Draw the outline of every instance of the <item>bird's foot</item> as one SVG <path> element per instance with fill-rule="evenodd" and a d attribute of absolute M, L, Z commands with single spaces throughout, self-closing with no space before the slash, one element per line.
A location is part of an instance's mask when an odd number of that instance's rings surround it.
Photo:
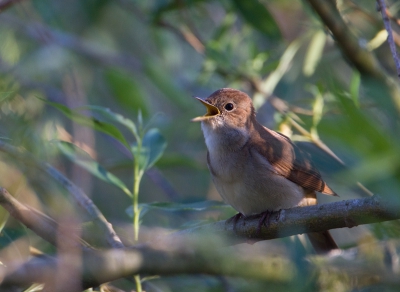
<path fill-rule="evenodd" d="M 225 227 L 232 222 L 233 222 L 233 229 L 236 233 L 236 227 L 238 220 L 244 215 L 241 213 L 237 213 L 237 214 L 226 220 L 225 225 Z"/>
<path fill-rule="evenodd" d="M 262 216 L 260 217 L 257 230 L 257 234 L 259 234 L 261 233 L 261 229 L 262 225 L 268 227 L 270 218 L 272 212 L 270 211 L 265 211 L 261 213 Z"/>
<path fill-rule="evenodd" d="M 266 211 L 261 213 L 261 217 L 260 217 L 258 226 L 257 230 L 258 236 L 261 232 L 261 228 L 263 224 L 266 227 L 268 227 L 270 223 L 270 218 L 273 211 Z M 281 213 L 282 210 L 280 208 L 277 212 L 275 219 L 277 221 L 280 219 Z"/>
<path fill-rule="evenodd" d="M 277 221 L 279 221 L 281 214 L 282 209 L 280 209 L 277 211 L 276 220 Z"/>

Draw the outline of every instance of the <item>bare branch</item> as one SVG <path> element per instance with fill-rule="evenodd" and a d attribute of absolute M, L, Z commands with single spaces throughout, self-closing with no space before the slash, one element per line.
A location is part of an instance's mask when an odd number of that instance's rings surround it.
<path fill-rule="evenodd" d="M 386 5 L 384 0 L 377 0 L 385 27 L 388 33 L 388 41 L 389 45 L 395 64 L 397 70 L 397 74 L 400 79 L 400 61 L 397 52 L 396 47 L 393 36 L 390 20 L 388 16 L 387 11 Z"/>
<path fill-rule="evenodd" d="M 259 221 L 259 215 L 239 219 L 236 224 L 236 230 L 234 230 L 234 222 L 229 223 L 222 221 L 178 232 L 178 234 L 190 234 L 200 232 L 212 232 L 216 234 L 228 236 L 234 238 L 234 244 L 241 243 L 251 240 L 257 241 L 277 238 L 281 238 L 293 235 L 311 232 L 319 232 L 331 229 L 343 228 L 347 227 L 349 228 L 361 225 L 400 219 L 400 208 L 396 202 L 392 202 L 375 195 L 375 196 L 363 199 L 359 199 L 347 200 L 326 204 L 287 209 L 272 213 L 268 227 L 262 226 L 261 232 L 258 231 Z"/>

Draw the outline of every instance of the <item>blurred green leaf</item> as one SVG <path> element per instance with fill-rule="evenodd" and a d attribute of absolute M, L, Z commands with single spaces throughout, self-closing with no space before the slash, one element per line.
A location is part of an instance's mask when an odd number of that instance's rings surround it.
<path fill-rule="evenodd" d="M 193 203 L 185 203 L 163 202 L 158 202 L 152 203 L 140 204 L 141 212 L 146 213 L 150 210 L 157 210 L 169 212 L 174 212 L 189 211 L 198 212 L 212 210 L 234 210 L 231 206 L 219 201 L 206 200 L 208 201 L 201 201 Z M 132 208 L 131 206 L 126 209 L 127 214 L 132 217 Z"/>
<path fill-rule="evenodd" d="M 205 2 L 210 0 L 184 0 L 182 1 L 155 1 L 154 4 L 155 6 L 153 14 L 153 21 L 156 22 L 162 17 L 164 13 L 180 9 L 184 9 L 189 7 L 199 2 Z"/>
<path fill-rule="evenodd" d="M 86 126 L 107 134 L 121 142 L 125 146 L 129 147 L 129 146 L 121 132 L 114 125 L 100 121 L 91 117 L 88 117 L 73 110 L 59 103 L 51 102 L 41 98 L 39 99 L 52 106 L 61 112 L 67 117 L 77 123 L 81 125 Z"/>
<path fill-rule="evenodd" d="M 388 177 L 395 176 L 398 172 L 400 168 L 400 161 L 398 158 L 398 151 L 391 152 L 382 152 L 378 154 L 371 154 L 364 158 L 359 164 L 355 166 L 349 171 L 345 171 L 340 174 L 343 178 L 343 182 L 347 178 L 351 178 L 352 181 L 356 180 L 358 181 L 372 183 L 381 181 Z"/>
<path fill-rule="evenodd" d="M 132 146 L 132 152 L 135 158 L 139 163 L 139 168 L 144 171 L 153 166 L 156 161 L 161 157 L 167 145 L 166 141 L 157 128 L 153 128 L 146 132 L 143 138 L 142 143 L 140 146 L 135 142 Z"/>
<path fill-rule="evenodd" d="M 217 27 L 216 28 L 213 34 L 212 40 L 217 41 L 219 40 L 226 35 L 231 31 L 232 27 L 235 22 L 237 18 L 237 15 L 234 13 L 227 13 L 220 25 Z"/>
<path fill-rule="evenodd" d="M 14 244 L 15 241 L 25 236 L 27 236 L 26 228 L 14 228 L 6 227 L 1 231 L 0 236 L 0 248 L 10 247 L 9 253 L 10 252 L 17 256 L 16 257 L 15 260 L 18 256 L 19 259 L 24 260 L 25 260 L 22 255 L 26 255 L 28 251 L 20 251 L 20 247 L 23 245 L 18 245 Z M 0 260 L 0 264 L 1 266 L 1 262 Z"/>
<path fill-rule="evenodd" d="M 249 24 L 272 39 L 276 40 L 282 37 L 281 36 L 280 30 L 275 20 L 268 10 L 266 4 L 262 4 L 259 0 L 248 0 L 244 1 L 240 0 L 231 0 L 238 11 Z"/>
<path fill-rule="evenodd" d="M 131 112 L 136 114 L 140 110 L 144 116 L 144 117 L 148 117 L 149 113 L 149 109 L 147 104 L 147 100 L 142 91 L 139 84 L 137 82 L 135 77 L 128 72 L 118 68 L 110 68 L 105 73 L 106 81 L 110 88 L 117 101 L 127 110 Z"/>
<path fill-rule="evenodd" d="M 7 92 L 0 92 L 0 104 L 1 104 L 7 100 L 12 98 L 13 96 L 14 98 L 15 91 L 9 91 Z"/>
<path fill-rule="evenodd" d="M 148 157 L 149 155 L 147 168 L 148 168 L 152 167 L 157 160 L 161 157 L 167 145 L 165 138 L 161 135 L 158 129 L 154 128 L 146 132 L 145 136 L 143 137 L 142 146 L 148 149 L 149 149 L 148 155 Z"/>
<path fill-rule="evenodd" d="M 204 211 L 214 209 L 219 209 L 232 208 L 231 206 L 219 201 L 206 200 L 208 201 L 201 201 L 193 203 L 184 203 L 162 202 L 158 202 L 147 204 L 141 204 L 142 208 L 154 209 L 166 211 L 170 212 L 183 211 Z"/>
<path fill-rule="evenodd" d="M 314 34 L 308 47 L 304 62 L 303 71 L 304 75 L 309 76 L 310 76 L 314 73 L 317 66 L 322 56 L 322 55 L 326 40 L 326 35 L 324 31 L 323 30 L 319 30 L 314 33 Z"/>
<path fill-rule="evenodd" d="M 57 141 L 56 144 L 59 150 L 68 158 L 73 162 L 85 169 L 92 174 L 98 178 L 121 189 L 124 193 L 131 197 L 132 195 L 131 193 L 124 183 L 117 177 L 102 167 L 98 162 L 91 158 L 89 154 L 74 144 L 62 141 Z"/>
<path fill-rule="evenodd" d="M 361 149 L 365 149 L 367 155 L 372 155 L 375 153 L 381 153 L 385 151 L 391 152 L 392 150 L 397 148 L 390 137 L 389 133 L 384 130 L 379 123 L 376 123 L 376 121 L 372 115 L 357 108 L 352 100 L 340 93 L 336 93 L 336 97 L 340 100 L 342 109 L 345 115 L 344 117 L 346 121 L 347 126 L 344 128 L 337 127 L 341 132 L 346 131 L 351 131 L 353 140 L 357 140 L 358 146 L 355 148 Z M 368 140 L 364 141 L 366 137 Z"/>
<path fill-rule="evenodd" d="M 175 81 L 172 77 L 170 73 L 166 72 L 164 68 L 159 64 L 151 60 L 147 60 L 145 64 L 145 73 L 154 84 L 165 97 L 169 98 L 172 103 L 172 106 L 183 109 L 188 109 L 191 107 L 190 96 L 187 95 L 175 85 Z"/>
<path fill-rule="evenodd" d="M 355 70 L 354 69 L 350 84 L 350 95 L 355 105 L 358 107 L 360 106 L 359 101 L 359 92 L 361 81 L 361 77 L 359 72 Z"/>
<path fill-rule="evenodd" d="M 229 70 L 232 66 L 230 58 L 227 54 L 224 47 L 223 47 L 221 42 L 212 40 L 212 41 L 208 42 L 207 46 L 206 47 L 206 52 L 205 52 L 207 57 L 212 60 L 217 64 L 219 68 L 221 68 L 225 70 Z"/>
<path fill-rule="evenodd" d="M 87 109 L 95 113 L 99 114 L 98 118 L 104 118 L 111 121 L 116 122 L 124 126 L 129 129 L 136 138 L 136 140 L 139 135 L 135 123 L 131 120 L 121 115 L 110 110 L 110 109 L 99 106 L 84 106 L 79 108 L 79 110 L 86 109 Z"/>
<path fill-rule="evenodd" d="M 303 41 L 304 40 L 300 38 L 292 42 L 287 48 L 280 59 L 279 64 L 275 70 L 271 72 L 269 76 L 263 80 L 261 84 L 262 90 L 262 94 L 255 96 L 253 100 L 253 104 L 255 108 L 259 108 L 264 102 L 266 97 L 273 93 L 276 87 L 281 79 L 290 67 L 293 60 Z"/>
<path fill-rule="evenodd" d="M 88 0 L 80 2 L 81 7 L 82 5 L 83 10 L 86 14 L 86 18 L 92 22 L 98 19 L 102 14 L 103 9 L 107 7 L 107 4 L 111 1 L 109 0 Z"/>
<path fill-rule="evenodd" d="M 198 161 L 192 157 L 186 156 L 180 153 L 175 154 L 167 153 L 169 154 L 166 153 L 158 160 L 157 165 L 159 168 L 178 167 L 187 167 L 197 169 L 206 169 L 206 166 Z"/>
<path fill-rule="evenodd" d="M 322 118 L 323 114 L 324 105 L 324 101 L 323 97 L 321 93 L 318 89 L 319 88 L 315 87 L 315 97 L 312 109 L 313 111 L 313 122 L 311 130 L 311 135 L 316 138 L 318 137 L 317 127 Z"/>
<path fill-rule="evenodd" d="M 373 232 L 376 237 L 381 240 L 386 240 L 390 238 L 400 238 L 400 221 L 398 220 L 393 220 L 395 221 L 390 221 L 377 223 L 369 225 L 369 229 Z"/>

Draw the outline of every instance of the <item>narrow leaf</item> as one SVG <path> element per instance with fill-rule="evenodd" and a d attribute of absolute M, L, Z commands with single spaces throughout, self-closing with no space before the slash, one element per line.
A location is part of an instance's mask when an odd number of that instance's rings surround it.
<path fill-rule="evenodd" d="M 81 109 L 87 109 L 99 115 L 100 116 L 97 116 L 99 119 L 104 118 L 111 121 L 116 122 L 124 126 L 130 130 L 136 138 L 138 137 L 138 133 L 137 128 L 134 122 L 130 119 L 126 118 L 120 114 L 114 112 L 107 108 L 106 108 L 99 106 L 85 106 L 83 107 L 78 108 Z"/>
<path fill-rule="evenodd" d="M 161 157 L 167 145 L 164 137 L 160 134 L 158 129 L 153 128 L 146 132 L 143 138 L 141 145 L 135 143 L 131 146 L 131 150 L 133 154 L 135 159 L 139 165 L 139 168 L 143 171 L 147 170 L 154 165 L 157 160 Z"/>
<path fill-rule="evenodd" d="M 139 109 L 143 114 L 146 118 L 149 114 L 149 109 L 147 104 L 147 100 L 142 91 L 139 84 L 134 77 L 128 72 L 118 68 L 113 68 L 107 70 L 105 74 L 106 80 L 113 94 L 118 102 L 128 110 L 132 113 L 136 113 Z"/>
<path fill-rule="evenodd" d="M 126 146 L 129 147 L 129 146 L 121 132 L 114 125 L 95 119 L 91 117 L 88 117 L 63 105 L 58 103 L 52 102 L 39 98 L 46 103 L 52 106 L 64 114 L 64 115 L 80 125 L 86 126 L 107 134 L 119 141 Z"/>
<path fill-rule="evenodd" d="M 213 201 L 210 200 L 206 201 L 201 201 L 193 203 L 182 203 L 164 202 L 160 202 L 140 204 L 141 213 L 142 211 L 144 216 L 149 210 L 156 210 L 168 212 L 179 212 L 184 211 L 193 212 L 197 212 L 213 210 L 220 210 L 224 211 L 226 210 L 230 211 L 234 209 L 231 206 L 219 201 Z M 130 216 L 134 215 L 131 206 L 126 209 L 126 213 Z M 234 211 L 230 213 L 236 213 Z"/>
<path fill-rule="evenodd" d="M 297 52 L 298 51 L 303 40 L 301 39 L 297 39 L 290 44 L 280 59 L 278 67 L 261 83 L 263 94 L 258 94 L 260 95 L 254 97 L 253 104 L 255 108 L 259 108 L 263 104 L 265 100 L 265 96 L 268 96 L 273 93 L 276 87 L 284 75 L 289 69 L 294 58 Z"/>
<path fill-rule="evenodd" d="M 7 92 L 0 92 L 0 104 L 13 97 L 14 97 L 14 95 L 15 91 L 9 91 Z"/>
<path fill-rule="evenodd" d="M 313 75 L 322 55 L 326 40 L 326 35 L 324 31 L 320 30 L 318 30 L 313 36 L 307 50 L 304 63 L 303 70 L 304 75 L 309 76 Z"/>
<path fill-rule="evenodd" d="M 246 21 L 255 28 L 269 37 L 273 39 L 279 39 L 281 36 L 280 30 L 276 22 L 273 17 L 268 10 L 265 4 L 260 3 L 260 1 L 256 0 L 248 0 L 244 1 L 242 0 L 232 0 L 232 1 L 236 8 Z"/>
<path fill-rule="evenodd" d="M 98 162 L 91 158 L 89 154 L 74 144 L 62 141 L 58 141 L 56 144 L 59 150 L 68 158 L 73 162 L 85 169 L 93 175 L 102 180 L 119 188 L 126 194 L 131 197 L 132 195 L 131 193 L 124 183 L 117 177 L 111 173 L 101 166 Z"/>
<path fill-rule="evenodd" d="M 165 138 L 162 136 L 158 129 L 154 128 L 153 128 L 146 132 L 146 133 L 144 137 L 143 136 L 142 147 L 149 149 L 148 150 L 148 154 L 149 156 L 147 168 L 149 168 L 153 166 L 162 155 L 167 145 Z"/>
<path fill-rule="evenodd" d="M 193 203 L 182 203 L 162 202 L 158 202 L 146 204 L 141 204 L 141 209 L 154 209 L 166 211 L 170 212 L 183 211 L 205 211 L 215 209 L 221 209 L 232 208 L 232 207 L 222 202 L 218 201 L 213 201 L 209 200 L 207 201 L 201 201 Z"/>
<path fill-rule="evenodd" d="M 353 101 L 357 108 L 359 108 L 359 91 L 361 80 L 361 76 L 359 72 L 355 70 L 354 69 L 350 84 L 350 94 Z"/>

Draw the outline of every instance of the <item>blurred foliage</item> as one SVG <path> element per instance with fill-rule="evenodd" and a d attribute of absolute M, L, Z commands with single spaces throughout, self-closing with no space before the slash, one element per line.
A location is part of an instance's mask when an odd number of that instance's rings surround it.
<path fill-rule="evenodd" d="M 139 196 L 142 226 L 175 229 L 223 219 L 232 214 L 232 209 L 204 200 L 221 200 L 212 186 L 206 164 L 206 151 L 199 125 L 190 123 L 190 119 L 202 113 L 204 109 L 192 97 L 205 97 L 220 87 L 233 87 L 247 92 L 253 99 L 258 111 L 258 120 L 267 126 L 282 131 L 314 154 L 315 162 L 332 188 L 344 199 L 366 196 L 357 186 L 358 180 L 373 192 L 399 201 L 400 177 L 399 103 L 385 85 L 370 77 L 361 75 L 344 59 L 330 34 L 306 1 L 224 0 L 102 1 L 54 1 L 34 0 L 17 2 L 0 14 L 0 139 L 27 151 L 39 159 L 56 167 L 86 192 L 129 243 L 133 237 L 130 222 L 131 199 L 126 195 L 134 184 L 132 159 L 143 154 L 135 142 L 135 124 L 151 125 L 141 137 L 144 147 L 149 150 L 139 164 L 144 173 Z M 287 253 L 294 273 L 282 283 L 204 276 L 186 276 L 166 277 L 144 281 L 145 291 L 226 291 L 283 290 L 348 291 L 360 288 L 371 291 L 386 284 L 385 279 L 376 280 L 370 270 L 370 281 L 357 281 L 357 273 L 345 275 L 327 263 L 319 273 L 301 273 L 310 269 L 310 264 L 304 262 L 302 248 L 293 248 L 293 241 L 283 239 L 255 244 L 261 250 L 270 250 L 273 246 L 285 247 L 285 252 L 276 252 L 278 258 Z M 24 202 L 58 219 L 73 216 L 83 221 L 88 219 L 71 201 L 63 190 L 25 163 L 0 152 L 0 184 Z M 395 77 L 395 67 L 384 34 L 382 21 L 373 1 L 337 1 L 340 13 L 361 44 L 378 58 L 388 77 Z M 352 232 L 338 231 L 334 235 L 341 246 L 354 246 L 370 237 L 383 241 L 400 236 L 399 222 L 395 221 L 368 227 L 361 227 Z M 7 216 L 2 216 L 1 248 L 24 249 L 19 243 L 23 237 L 27 244 L 45 252 L 51 250 L 47 245 Z M 341 164 L 317 146 L 322 141 L 347 165 Z M 391 14 L 399 20 L 400 6 L 396 1 L 387 1 Z M 134 288 L 132 282 L 120 280 L 115 284 L 128 292 Z M 287 109 L 273 103 L 270 94 L 287 103 Z M 399 289 L 398 281 L 392 281 L 389 289 Z M 400 27 L 393 22 L 395 32 L 400 34 Z M 321 197 L 321 202 L 326 202 L 332 198 Z"/>

